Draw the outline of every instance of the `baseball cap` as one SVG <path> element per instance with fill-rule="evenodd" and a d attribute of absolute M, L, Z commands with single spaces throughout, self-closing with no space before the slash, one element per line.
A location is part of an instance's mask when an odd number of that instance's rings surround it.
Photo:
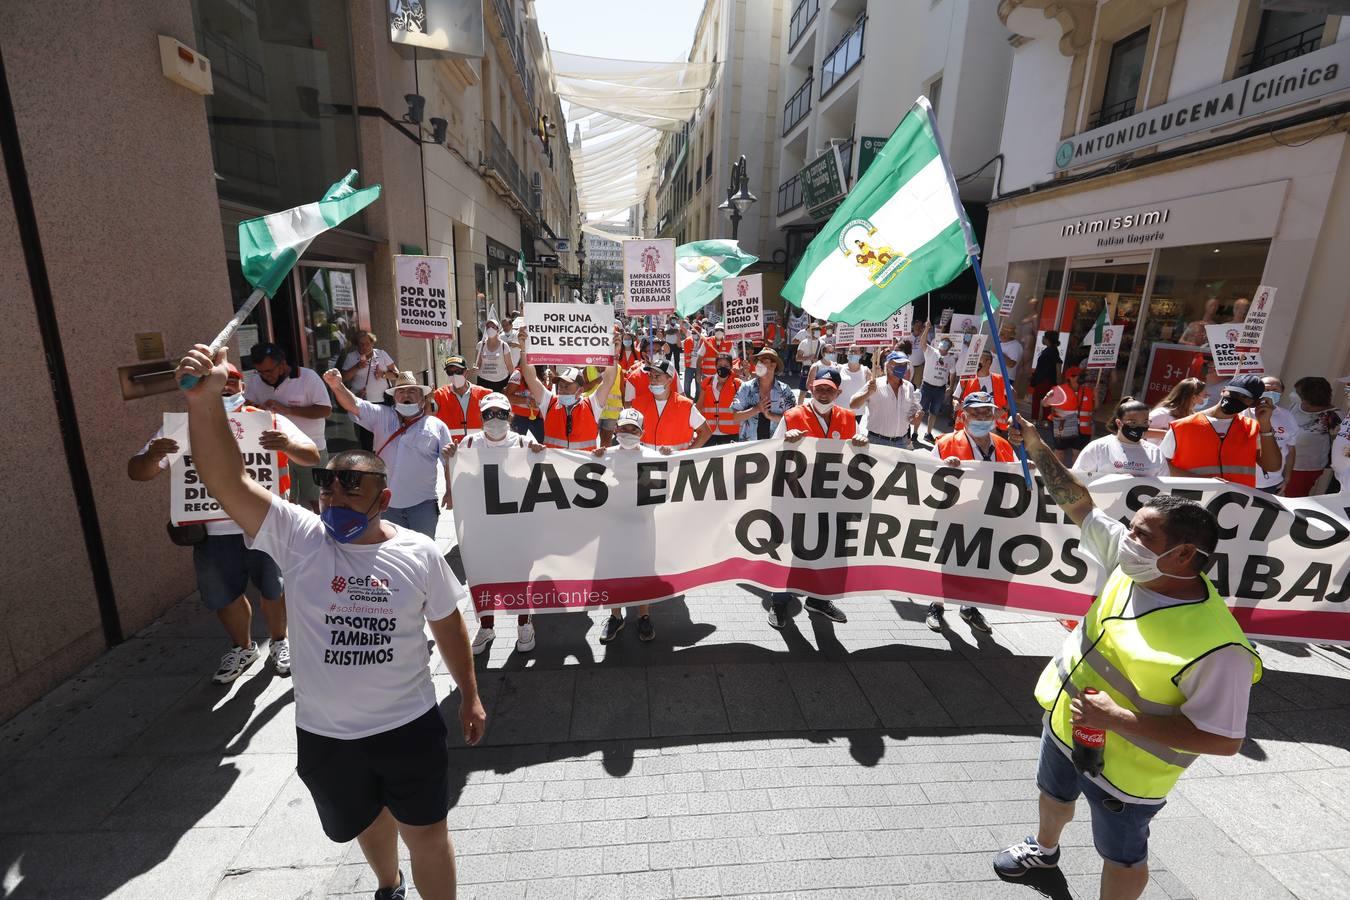
<path fill-rule="evenodd" d="M 897 362 L 908 364 L 909 360 L 908 356 L 902 352 L 896 352 L 889 353 L 884 360 L 884 364 L 888 365 L 892 363 Z"/>
<path fill-rule="evenodd" d="M 817 370 L 816 377 L 811 383 L 811 388 L 824 384 L 831 386 L 837 389 L 841 387 L 842 382 L 842 378 L 839 371 L 834 368 L 822 368 Z"/>
<path fill-rule="evenodd" d="M 459 355 L 450 355 L 445 358 L 443 362 L 443 367 L 455 366 L 468 369 L 465 359 Z"/>
<path fill-rule="evenodd" d="M 555 369 L 554 374 L 556 379 L 576 383 L 581 375 L 577 368 L 569 366 L 561 366 Z"/>
<path fill-rule="evenodd" d="M 493 391 L 487 394 L 482 397 L 479 404 L 480 410 L 485 411 L 491 409 L 495 409 L 510 412 L 510 403 L 508 399 L 503 393 Z"/>
<path fill-rule="evenodd" d="M 992 396 L 989 392 L 981 391 L 975 391 L 965 396 L 962 401 L 962 409 L 981 408 L 995 408 L 996 405 Z"/>
<path fill-rule="evenodd" d="M 644 367 L 647 373 L 659 372 L 673 377 L 674 373 L 674 365 L 672 361 L 668 359 L 659 359 L 649 363 Z"/>
<path fill-rule="evenodd" d="M 250 351 L 250 357 L 251 361 L 255 366 L 263 360 L 269 358 L 278 361 L 286 361 L 286 356 L 285 352 L 278 344 L 271 342 L 255 344 Z"/>
<path fill-rule="evenodd" d="M 1225 385 L 1225 389 L 1252 399 L 1259 399 L 1265 389 L 1263 380 L 1256 374 L 1241 374 L 1234 377 Z"/>
<path fill-rule="evenodd" d="M 626 424 L 634 425 L 641 429 L 644 427 L 644 419 L 643 415 L 639 410 L 631 408 L 625 408 L 620 413 L 617 420 L 616 427 L 622 426 Z"/>

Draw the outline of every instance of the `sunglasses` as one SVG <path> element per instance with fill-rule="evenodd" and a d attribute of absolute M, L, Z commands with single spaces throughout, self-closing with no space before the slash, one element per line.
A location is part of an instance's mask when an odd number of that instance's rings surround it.
<path fill-rule="evenodd" d="M 484 421 L 497 420 L 509 420 L 511 417 L 511 413 L 507 411 L 497 410 L 482 410 L 481 417 Z"/>
<path fill-rule="evenodd" d="M 344 491 L 351 492 L 359 489 L 365 476 L 373 476 L 383 479 L 386 475 L 379 473 L 348 469 L 344 470 L 335 470 L 317 468 L 310 470 L 314 483 L 322 490 L 330 490 L 335 480 L 340 483 Z"/>
<path fill-rule="evenodd" d="M 466 374 L 467 369 L 461 368 L 456 368 L 446 367 L 445 369 L 447 376 L 453 377 L 453 376 Z"/>

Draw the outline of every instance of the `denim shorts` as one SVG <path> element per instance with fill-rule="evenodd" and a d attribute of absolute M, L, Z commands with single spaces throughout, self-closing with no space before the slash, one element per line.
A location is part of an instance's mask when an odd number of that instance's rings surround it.
<path fill-rule="evenodd" d="M 441 507 L 436 499 L 429 499 L 406 508 L 387 508 L 382 516 L 383 520 L 421 533 L 434 540 Z"/>
<path fill-rule="evenodd" d="M 1087 802 L 1091 815 L 1092 831 L 1096 850 L 1105 861 L 1128 869 L 1146 863 L 1151 820 L 1166 803 L 1152 804 L 1126 803 L 1111 795 L 1080 774 L 1047 727 L 1043 732 L 1037 777 L 1038 788 L 1045 794 L 1064 803 L 1074 803 L 1081 794 Z"/>
<path fill-rule="evenodd" d="M 283 579 L 278 566 L 265 552 L 245 548 L 243 535 L 208 535 L 204 542 L 193 546 L 193 558 L 199 594 L 204 605 L 211 611 L 218 611 L 228 606 L 244 593 L 250 579 L 257 586 L 263 598 L 270 600 L 279 600 L 283 592 Z"/>
<path fill-rule="evenodd" d="M 946 386 L 933 385 L 923 381 L 920 390 L 920 405 L 923 412 L 936 415 L 941 414 L 945 402 L 946 394 Z"/>

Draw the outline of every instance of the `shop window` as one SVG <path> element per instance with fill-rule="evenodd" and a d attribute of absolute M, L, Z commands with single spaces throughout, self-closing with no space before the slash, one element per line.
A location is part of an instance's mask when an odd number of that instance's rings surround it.
<path fill-rule="evenodd" d="M 1241 75 L 1256 72 L 1319 49 L 1326 29 L 1327 15 L 1313 12 L 1289 12 L 1265 10 L 1261 12 L 1253 48 L 1243 55 L 1237 73 Z"/>
<path fill-rule="evenodd" d="M 1089 122 L 1089 128 L 1094 128 L 1134 115 L 1149 41 L 1149 29 L 1145 28 L 1118 41 L 1111 47 L 1109 63 L 1105 77 L 1101 105 Z"/>

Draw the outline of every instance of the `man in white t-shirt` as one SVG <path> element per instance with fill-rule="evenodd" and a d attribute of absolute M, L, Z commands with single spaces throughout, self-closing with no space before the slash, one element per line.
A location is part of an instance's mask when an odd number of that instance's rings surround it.
<path fill-rule="evenodd" d="M 1018 374 L 1020 362 L 1023 357 L 1024 349 L 1022 343 L 1016 339 L 1016 327 L 1010 322 L 1006 321 L 1000 326 L 999 333 L 1000 346 L 1005 359 L 1009 379 L 1015 386 Z"/>
<path fill-rule="evenodd" d="M 371 332 L 361 332 L 356 339 L 356 348 L 347 354 L 340 364 L 342 380 L 355 395 L 374 403 L 383 401 L 385 389 L 397 371 L 396 364 L 386 351 L 376 346 L 376 335 Z"/>
<path fill-rule="evenodd" d="M 1261 399 L 1269 400 L 1272 406 L 1270 421 L 1270 426 L 1281 455 L 1281 468 L 1269 473 L 1257 466 L 1256 487 L 1266 493 L 1279 494 L 1295 462 L 1294 448 L 1299 434 L 1299 426 L 1291 411 L 1279 405 L 1284 388 L 1282 380 L 1272 374 L 1261 377 L 1265 389 Z M 1255 419 L 1255 410 L 1247 409 L 1241 415 Z"/>
<path fill-rule="evenodd" d="M 276 564 L 267 554 L 245 547 L 240 527 L 226 518 L 203 523 L 204 539 L 192 545 L 194 569 L 201 603 L 216 614 L 231 641 L 231 648 L 223 655 L 212 679 L 217 684 L 228 684 L 247 671 L 259 656 L 259 649 L 251 636 L 252 608 L 245 592 L 250 579 L 259 590 L 263 615 L 269 632 L 269 658 L 278 674 L 289 675 L 290 665 L 283 578 Z M 259 442 L 264 449 L 275 450 L 308 466 L 317 463 L 320 454 L 309 439 L 284 416 L 273 414 L 275 430 L 263 431 Z M 179 443 L 159 430 L 128 463 L 128 476 L 135 481 L 149 481 L 170 468 L 171 458 L 180 452 Z M 254 409 L 245 405 L 240 371 L 232 365 L 227 365 L 227 379 L 221 392 L 224 408 L 229 412 Z"/>
<path fill-rule="evenodd" d="M 402 836 L 421 896 L 454 897 L 454 860 L 446 824 L 449 799 L 447 736 L 430 676 L 426 629 L 430 631 L 461 694 L 459 717 L 466 744 L 478 743 L 487 719 L 479 698 L 466 627 L 459 605 L 469 599 L 430 538 L 381 520 L 390 500 L 385 464 L 378 456 L 360 449 L 339 453 L 324 469 L 313 469 L 321 486 L 321 516 L 275 498 L 248 477 L 218 396 L 227 374 L 222 355 L 199 343 L 181 360 L 175 376 L 200 379 L 187 393 L 189 431 L 199 474 L 212 495 L 258 549 L 272 556 L 285 576 L 290 599 L 298 774 L 309 790 L 326 834 L 337 843 L 357 840 L 385 896 L 394 897 L 403 887 L 397 842 Z"/>
<path fill-rule="evenodd" d="M 930 443 L 936 443 L 934 430 L 945 405 L 952 385 L 954 367 L 958 354 L 950 337 L 943 335 L 935 342 L 931 342 L 932 334 L 931 323 L 926 323 L 918 343 L 924 347 L 924 362 L 922 380 L 920 387 L 920 407 L 925 416 L 926 440 Z"/>
<path fill-rule="evenodd" d="M 1059 654 L 1043 672 L 1035 694 L 1047 714 L 1036 785 L 1041 789 L 1038 833 L 996 854 L 993 866 L 1002 877 L 1021 877 L 1032 869 L 1058 867 L 1060 834 L 1074 816 L 1076 798 L 1083 795 L 1091 812 L 1094 843 L 1103 861 L 1100 896 L 1136 899 L 1146 888 L 1149 824 L 1179 776 L 1199 755 L 1235 755 L 1244 742 L 1251 685 L 1261 677 L 1261 662 L 1212 583 L 1202 574 L 1216 550 L 1220 528 L 1213 514 L 1194 501 L 1168 494 L 1154 496 L 1124 525 L 1096 508 L 1090 495 L 1043 442 L 1032 423 L 1020 417 L 1009 438 L 1024 442 L 1046 489 L 1070 520 L 1081 526 L 1081 548 L 1098 560 L 1108 577 L 1079 629 L 1069 634 Z M 1075 744 L 1100 741 L 1100 756 L 1075 755 Z"/>
<path fill-rule="evenodd" d="M 384 461 L 388 469 L 388 487 L 391 493 L 390 505 L 383 515 L 384 521 L 419 532 L 435 540 L 440 507 L 437 496 L 437 466 L 442 464 L 442 449 L 453 440 L 444 422 L 426 412 L 426 396 L 430 388 L 417 382 L 411 372 L 399 373 L 395 386 L 385 389 L 394 402 L 394 407 L 373 404 L 352 394 L 343 384 L 340 373 L 330 368 L 323 377 L 342 408 L 352 415 L 359 426 L 374 435 L 373 452 Z M 447 465 L 445 471 L 448 485 L 449 470 Z"/>
<path fill-rule="evenodd" d="M 327 417 L 332 413 L 330 397 L 322 379 L 313 370 L 290 365 L 282 348 L 273 342 L 252 347 L 250 358 L 255 370 L 254 375 L 245 382 L 245 394 L 248 402 L 260 408 L 286 416 L 313 442 L 320 454 L 319 466 L 326 464 L 327 456 L 325 430 Z M 310 474 L 311 467 L 291 463 L 292 500 L 318 511 L 318 493 Z"/>

